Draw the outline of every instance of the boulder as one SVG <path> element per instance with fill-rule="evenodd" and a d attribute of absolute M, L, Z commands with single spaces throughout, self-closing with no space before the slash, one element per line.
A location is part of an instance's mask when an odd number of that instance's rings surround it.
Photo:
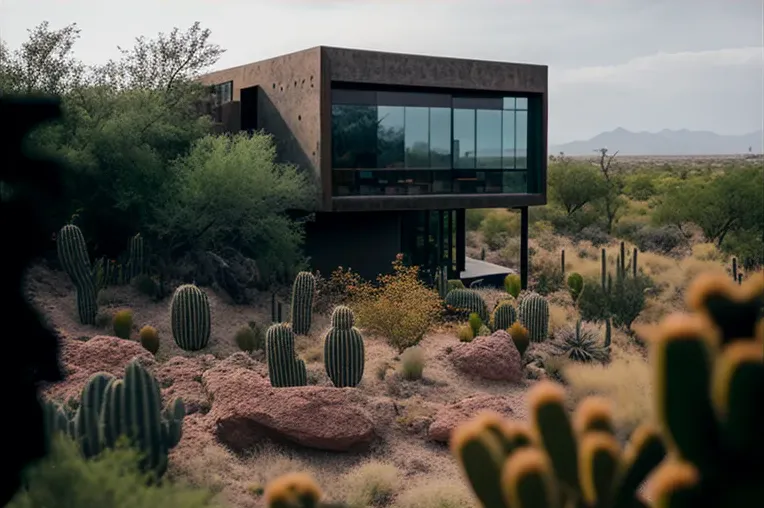
<path fill-rule="evenodd" d="M 96 336 L 85 342 L 66 338 L 61 340 L 60 358 L 67 376 L 63 381 L 49 385 L 44 390 L 44 395 L 51 398 L 65 400 L 73 397 L 78 399 L 82 389 L 91 375 L 98 372 L 106 372 L 118 377 L 124 376 L 125 367 L 134 358 L 139 358 L 142 364 L 152 371 L 156 365 L 156 361 L 153 356 L 137 342 L 110 336 Z"/>
<path fill-rule="evenodd" d="M 158 365 L 155 374 L 162 389 L 162 396 L 165 403 L 177 397 L 183 400 L 186 410 L 186 414 L 192 414 L 198 412 L 206 412 L 210 407 L 209 398 L 201 382 L 203 372 L 213 365 L 215 358 L 211 355 L 202 355 L 194 357 L 175 356 L 170 359 L 165 363 Z"/>
<path fill-rule="evenodd" d="M 332 387 L 307 386 L 303 387 L 272 388 L 266 378 L 254 371 L 222 361 L 218 366 L 204 373 L 203 382 L 212 399 L 212 408 L 208 416 L 214 424 L 217 440 L 239 453 L 250 448 L 266 438 L 289 441 L 310 448 L 331 451 L 348 451 L 369 443 L 375 437 L 373 417 L 358 401 L 353 388 L 340 389 Z"/>
<path fill-rule="evenodd" d="M 520 391 L 517 395 L 490 395 L 484 394 L 474 395 L 453 404 L 441 408 L 436 414 L 428 430 L 429 439 L 439 442 L 448 443 L 453 430 L 459 425 L 467 421 L 483 411 L 493 411 L 509 418 L 521 418 L 524 413 L 524 400 Z"/>
<path fill-rule="evenodd" d="M 488 336 L 481 336 L 468 343 L 461 343 L 454 348 L 450 355 L 452 361 L 456 368 L 467 374 L 488 380 L 518 382 L 523 379 L 523 362 L 520 354 L 507 331 L 499 330 Z"/>

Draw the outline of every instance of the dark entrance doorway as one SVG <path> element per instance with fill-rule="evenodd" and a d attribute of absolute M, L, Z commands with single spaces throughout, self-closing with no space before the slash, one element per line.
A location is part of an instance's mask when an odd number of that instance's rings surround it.
<path fill-rule="evenodd" d="M 254 133 L 257 129 L 257 104 L 258 86 L 240 89 L 241 115 L 241 130 L 248 132 L 250 134 Z"/>
<path fill-rule="evenodd" d="M 460 272 L 464 270 L 465 253 L 464 248 L 464 210 L 455 210 L 430 210 L 405 212 L 402 216 L 401 233 L 401 249 L 407 262 L 420 267 L 425 278 L 430 279 L 434 276 L 439 266 L 446 268 L 448 279 L 458 279 Z"/>

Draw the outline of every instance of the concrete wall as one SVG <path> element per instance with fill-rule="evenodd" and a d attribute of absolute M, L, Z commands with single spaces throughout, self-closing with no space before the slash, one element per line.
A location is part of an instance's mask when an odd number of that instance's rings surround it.
<path fill-rule="evenodd" d="M 258 127 L 273 135 L 276 142 L 279 158 L 311 170 L 320 179 L 320 118 L 321 84 L 320 49 L 314 48 L 263 61 L 210 73 L 200 78 L 201 83 L 212 85 L 233 81 L 233 101 L 240 101 L 241 89 L 258 86 L 257 105 Z"/>
<path fill-rule="evenodd" d="M 339 266 L 351 268 L 365 278 L 374 279 L 380 273 L 390 272 L 392 261 L 400 249 L 400 224 L 401 216 L 399 212 L 362 212 L 360 213 L 317 213 L 315 222 L 308 223 L 306 229 L 306 255 L 310 256 L 312 268 L 319 269 L 326 277 Z"/>

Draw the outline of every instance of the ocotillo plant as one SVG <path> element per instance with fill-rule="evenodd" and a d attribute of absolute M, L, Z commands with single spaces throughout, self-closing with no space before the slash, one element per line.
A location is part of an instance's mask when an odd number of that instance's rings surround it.
<path fill-rule="evenodd" d="M 188 351 L 197 351 L 203 349 L 208 343 L 211 331 L 211 319 L 209 303 L 206 293 L 195 285 L 187 284 L 177 288 L 172 298 L 171 309 L 171 320 L 173 337 L 179 348 Z"/>
<path fill-rule="evenodd" d="M 128 263 L 130 274 L 129 278 L 131 279 L 145 273 L 145 258 L 146 260 L 145 251 L 145 243 L 143 238 L 140 233 L 138 233 L 130 239 L 128 246 L 129 257 L 129 261 Z"/>
<path fill-rule="evenodd" d="M 339 306 L 332 312 L 332 326 L 325 339 L 324 350 L 324 361 L 327 374 L 336 387 L 353 387 L 359 384 L 363 376 L 365 361 L 365 354 L 363 338 L 359 330 L 354 327 L 354 315 L 350 308 L 343 306 Z"/>
<path fill-rule="evenodd" d="M 293 332 L 299 335 L 307 335 L 311 327 L 313 302 L 316 286 L 315 278 L 311 272 L 299 272 L 296 277 L 293 285 L 291 305 L 291 320 Z"/>
<path fill-rule="evenodd" d="M 97 312 L 97 290 L 90 263 L 85 240 L 80 228 L 75 225 L 69 224 L 61 228 L 56 238 L 57 242 L 58 257 L 62 267 L 70 277 L 76 289 L 76 300 L 79 318 L 82 324 L 94 324 Z"/>
<path fill-rule="evenodd" d="M 303 386 L 307 385 L 307 374 L 304 361 L 296 357 L 295 348 L 295 334 L 287 324 L 278 323 L 269 327 L 266 333 L 266 356 L 270 382 L 273 387 L 282 387 Z"/>

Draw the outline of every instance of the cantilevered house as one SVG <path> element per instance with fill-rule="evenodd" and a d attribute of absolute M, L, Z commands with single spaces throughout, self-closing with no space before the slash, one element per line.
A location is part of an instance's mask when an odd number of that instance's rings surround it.
<path fill-rule="evenodd" d="M 388 270 L 396 253 L 403 252 L 410 261 L 427 269 L 447 265 L 450 278 L 483 279 L 487 283 L 500 281 L 509 270 L 465 257 L 465 210 L 471 208 L 519 208 L 521 215 L 521 277 L 527 282 L 528 258 L 528 207 L 546 204 L 548 71 L 546 66 L 400 54 L 322 46 L 205 75 L 200 79 L 214 90 L 214 115 L 226 131 L 266 131 L 275 137 L 280 158 L 313 172 L 320 183 L 321 197 L 314 222 L 308 223 L 306 249 L 315 268 L 328 273 L 338 266 L 351 267 L 368 278 Z"/>

